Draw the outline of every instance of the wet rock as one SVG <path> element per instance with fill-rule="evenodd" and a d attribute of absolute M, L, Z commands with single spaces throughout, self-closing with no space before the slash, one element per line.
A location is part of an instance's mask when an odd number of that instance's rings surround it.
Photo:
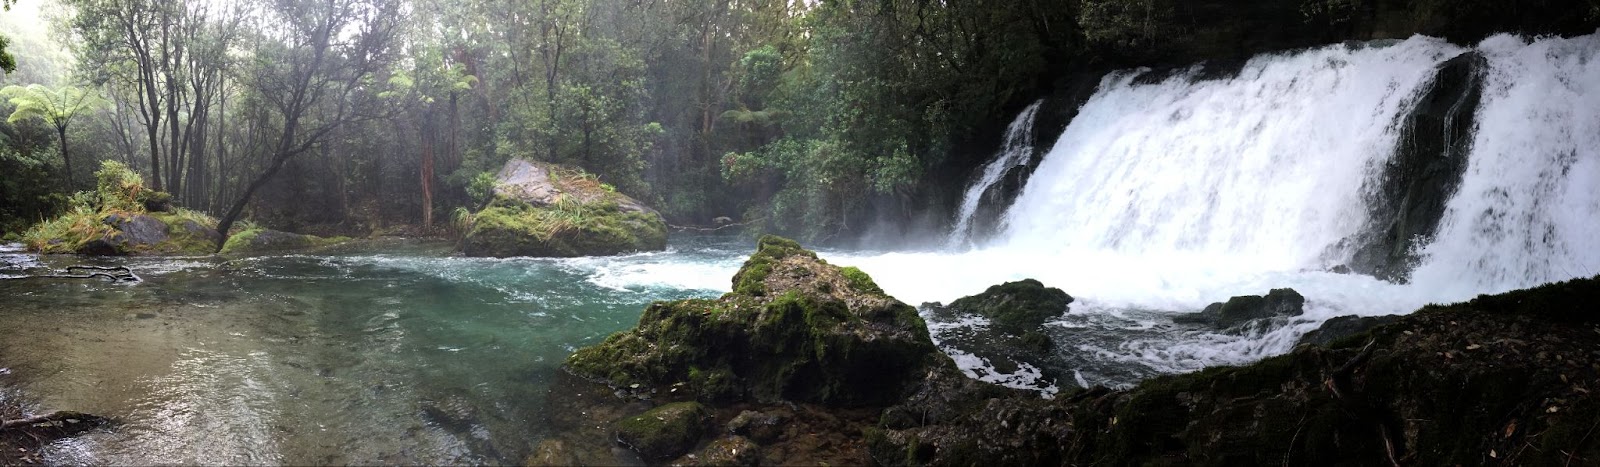
<path fill-rule="evenodd" d="M 468 256 L 510 257 L 515 256 L 560 257 L 610 255 L 641 251 L 660 251 L 666 247 L 666 223 L 656 211 L 600 182 L 592 174 L 551 164 L 514 159 L 506 164 L 496 178 L 494 197 L 486 207 L 474 215 L 472 226 L 463 240 L 463 252 Z"/>
<path fill-rule="evenodd" d="M 745 410 L 731 420 L 726 426 L 726 431 L 731 434 L 746 437 L 756 442 L 764 444 L 773 442 L 783 435 L 784 429 L 791 416 L 777 411 L 760 412 L 749 410 Z"/>
<path fill-rule="evenodd" d="M 662 394 L 684 389 L 689 396 L 704 401 L 796 401 L 838 406 L 886 405 L 900 398 L 921 377 L 923 368 L 940 359 L 950 361 L 932 345 L 926 326 L 915 309 L 888 296 L 862 271 L 828 264 L 790 240 L 766 235 L 759 241 L 758 250 L 734 277 L 734 291 L 716 300 L 687 300 L 654 303 L 645 310 L 636 329 L 615 334 L 599 345 L 578 350 L 565 365 L 573 373 L 634 394 Z"/>
<path fill-rule="evenodd" d="M 525 460 L 524 465 L 529 466 L 573 466 L 580 465 L 577 455 L 565 441 L 561 440 L 550 439 L 542 441 L 536 446 L 534 454 Z"/>
<path fill-rule="evenodd" d="M 167 224 L 159 219 L 146 215 L 131 215 L 113 214 L 108 216 L 105 222 L 118 230 L 120 234 L 116 235 L 114 241 L 118 242 L 125 248 L 133 246 L 148 246 L 158 244 L 168 239 Z"/>
<path fill-rule="evenodd" d="M 1199 313 L 1175 317 L 1173 321 L 1207 325 L 1220 329 L 1229 329 L 1254 321 L 1277 317 L 1291 317 L 1303 314 L 1305 298 L 1292 289 L 1272 289 L 1266 296 L 1247 295 L 1231 297 L 1228 301 L 1209 305 Z"/>
<path fill-rule="evenodd" d="M 1590 394 L 1600 381 L 1600 318 L 1592 312 L 1592 304 L 1600 301 L 1600 276 L 1476 299 L 1462 304 L 1427 307 L 1370 331 L 1370 338 L 1337 340 L 1328 346 L 1299 346 L 1291 353 L 1240 367 L 1220 367 L 1189 374 L 1158 377 L 1123 392 L 1098 388 L 1066 394 L 1053 400 L 999 395 L 985 397 L 983 385 L 962 385 L 946 377 L 884 414 L 882 428 L 868 432 L 867 441 L 879 464 L 969 465 L 975 463 L 1017 464 L 1194 465 L 1375 465 L 1384 464 L 1445 465 L 1495 463 L 1541 465 L 1600 460 L 1600 440 L 1591 435 L 1596 420 L 1600 420 L 1600 399 Z"/>
<path fill-rule="evenodd" d="M 1365 316 L 1348 315 L 1332 318 L 1326 321 L 1318 328 L 1307 333 L 1300 338 L 1297 345 L 1318 345 L 1325 346 L 1341 339 L 1366 332 L 1370 329 L 1396 321 L 1401 317 L 1393 315 L 1377 316 Z"/>
<path fill-rule="evenodd" d="M 967 314 L 982 316 L 990 320 L 991 325 L 941 337 L 941 345 L 975 356 L 988 363 L 994 372 L 1011 375 L 1037 372 L 1042 386 L 1072 384 L 1067 377 L 1073 371 L 1057 352 L 1055 341 L 1042 331 L 1043 323 L 1065 313 L 1073 299 L 1060 289 L 1045 286 L 1037 280 L 1026 279 L 990 287 L 983 293 L 959 299 L 946 306 L 935 303 L 924 303 L 923 308 L 937 321 L 957 321 Z"/>
<path fill-rule="evenodd" d="M 1354 238 L 1357 243 L 1350 264 L 1352 270 L 1388 281 L 1404 282 L 1417 261 L 1417 250 L 1435 233 L 1445 211 L 1445 204 L 1461 182 L 1471 147 L 1475 116 L 1482 93 L 1487 61 L 1479 52 L 1468 52 L 1440 64 L 1433 81 L 1418 103 L 1402 121 L 1404 126 L 1393 157 L 1386 164 L 1383 175 L 1363 189 L 1372 222 L 1364 233 Z"/>
<path fill-rule="evenodd" d="M 150 249 L 169 241 L 167 223 L 150 215 L 114 213 L 107 216 L 102 222 L 112 230 L 97 238 L 91 239 L 81 244 L 75 252 L 79 254 L 106 256 L 127 255 Z"/>
<path fill-rule="evenodd" d="M 673 462 L 674 465 L 719 466 L 757 466 L 761 460 L 761 447 L 750 440 L 740 436 L 726 436 L 713 441 L 695 454 Z"/>
<path fill-rule="evenodd" d="M 1073 298 L 1059 288 L 1047 287 L 1035 279 L 1025 279 L 1020 281 L 1004 283 L 990 287 L 982 293 L 957 299 L 947 307 L 953 310 L 987 317 L 996 325 L 1023 332 L 1039 328 L 1046 321 L 1066 313 Z"/>
<path fill-rule="evenodd" d="M 267 229 L 251 229 L 230 236 L 220 252 L 224 255 L 243 255 L 272 253 L 321 247 L 331 245 L 350 240 L 343 237 L 326 238 Z"/>
<path fill-rule="evenodd" d="M 705 431 L 705 425 L 711 414 L 701 404 L 693 402 L 680 402 L 661 406 L 637 416 L 622 419 L 616 423 L 616 440 L 634 451 L 647 460 L 665 460 L 675 458 L 689 451 L 697 444 Z"/>

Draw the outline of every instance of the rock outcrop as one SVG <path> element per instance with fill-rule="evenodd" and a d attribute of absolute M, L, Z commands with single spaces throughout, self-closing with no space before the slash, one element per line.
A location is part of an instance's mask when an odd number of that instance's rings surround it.
<path fill-rule="evenodd" d="M 1440 65 L 1431 84 L 1413 109 L 1404 118 L 1402 131 L 1394 155 L 1384 167 L 1384 175 L 1364 189 L 1371 222 L 1364 233 L 1355 237 L 1356 245 L 1350 261 L 1351 270 L 1390 281 L 1404 282 L 1417 261 L 1417 250 L 1434 235 L 1445 212 L 1445 204 L 1456 190 L 1466 169 L 1484 78 L 1488 65 L 1486 60 L 1479 52 L 1467 52 Z"/>
<path fill-rule="evenodd" d="M 1248 295 L 1231 297 L 1227 302 L 1212 303 L 1199 313 L 1175 317 L 1174 321 L 1208 325 L 1223 330 L 1237 328 L 1243 325 L 1277 317 L 1291 317 L 1303 314 L 1305 298 L 1293 289 L 1271 289 L 1265 296 Z"/>
<path fill-rule="evenodd" d="M 957 321 L 965 314 L 989 319 L 990 325 L 972 328 L 969 332 L 939 337 L 941 346 L 978 357 L 992 366 L 993 371 L 1009 375 L 1037 371 L 1044 381 L 1070 385 L 1065 382 L 1072 369 L 1057 353 L 1056 343 L 1043 329 L 1045 322 L 1065 314 L 1073 298 L 1060 289 L 1046 286 L 1033 278 L 988 287 L 983 293 L 958 299 L 947 306 L 936 303 L 927 303 L 922 306 L 935 321 Z"/>
<path fill-rule="evenodd" d="M 1600 462 L 1600 439 L 1593 434 L 1600 416 L 1600 362 L 1600 319 L 1590 306 L 1600 300 L 1600 277 L 1543 286 L 1446 306 L 1431 306 L 1327 347 L 1312 345 L 1247 366 L 1214 368 L 1191 374 L 1159 377 L 1126 391 L 1092 388 L 1049 400 L 965 393 L 994 390 L 979 385 L 951 385 L 933 398 L 913 399 L 886 412 L 884 426 L 869 433 L 872 456 L 881 464 L 967 465 L 978 462 L 1002 464 L 1210 465 L 1313 464 L 1382 465 L 1579 464 Z M 916 418 L 921 413 L 941 414 L 930 423 Z"/>
<path fill-rule="evenodd" d="M 915 385 L 927 366 L 950 360 L 936 350 L 916 309 L 886 295 L 860 270 L 829 265 L 791 240 L 768 236 L 760 239 L 758 249 L 735 276 L 733 291 L 716 300 L 689 300 L 653 303 L 644 312 L 636 329 L 613 335 L 601 344 L 579 350 L 569 358 L 565 366 L 577 375 L 605 382 L 620 390 L 639 395 L 681 392 L 703 401 L 807 402 L 835 406 L 886 405 L 904 396 Z"/>
<path fill-rule="evenodd" d="M 575 353 L 566 364 L 573 374 L 610 384 L 606 389 L 580 380 L 552 393 L 558 425 L 574 431 L 541 443 L 541 458 L 599 464 L 637 461 L 609 449 L 635 421 L 665 427 L 668 420 L 694 420 L 682 430 L 642 430 L 673 435 L 702 430 L 693 442 L 675 437 L 669 449 L 640 449 L 642 436 L 627 435 L 631 449 L 651 464 L 883 464 L 1318 465 L 1592 464 L 1600 460 L 1600 396 L 1600 317 L 1591 309 L 1600 299 L 1600 276 L 1424 309 L 1322 345 L 1300 345 L 1288 354 L 1240 367 L 1220 367 L 1189 374 L 1157 377 L 1125 391 L 1099 387 L 1064 391 L 1053 399 L 968 378 L 932 346 L 921 321 L 910 308 L 883 294 L 864 273 L 827 264 L 789 240 L 767 237 L 734 279 L 734 291 L 717 300 L 689 300 L 651 305 L 637 328 Z M 1280 317 L 1298 294 L 1277 290 L 1250 308 Z"/>
<path fill-rule="evenodd" d="M 593 175 L 555 165 L 515 159 L 508 162 L 497 176 L 492 201 L 476 214 L 462 244 L 463 252 L 469 256 L 509 257 L 516 256 L 561 257 L 612 255 L 632 252 L 664 250 L 666 246 L 666 223 L 656 211 L 600 182 Z"/>

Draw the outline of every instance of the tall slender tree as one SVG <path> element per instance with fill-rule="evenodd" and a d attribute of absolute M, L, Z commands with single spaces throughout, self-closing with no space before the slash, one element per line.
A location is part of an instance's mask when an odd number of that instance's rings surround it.
<path fill-rule="evenodd" d="M 0 90 L 0 96 L 7 97 L 16 108 L 7 120 L 12 123 L 31 118 L 39 118 L 52 125 L 58 137 L 58 147 L 63 160 L 66 176 L 66 185 L 69 191 L 76 189 L 70 154 L 68 147 L 67 130 L 76 116 L 96 108 L 102 104 L 102 100 L 89 89 L 71 86 L 49 87 L 38 84 L 23 86 L 11 85 Z"/>

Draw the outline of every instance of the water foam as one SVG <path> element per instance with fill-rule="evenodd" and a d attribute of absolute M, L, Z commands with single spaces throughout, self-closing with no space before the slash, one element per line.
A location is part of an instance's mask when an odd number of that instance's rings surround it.
<path fill-rule="evenodd" d="M 1413 273 L 1412 281 L 1422 287 L 1453 290 L 1458 295 L 1499 292 L 1546 282 L 1600 274 L 1600 152 L 1600 34 L 1569 39 L 1543 38 L 1530 43 L 1516 37 L 1502 35 L 1485 40 L 1478 48 L 1490 64 L 1468 167 L 1456 195 L 1451 198 L 1435 241 L 1423 248 L 1424 261 Z"/>
<path fill-rule="evenodd" d="M 1052 148 L 1008 212 L 1003 233 L 974 251 L 862 253 L 828 252 L 829 261 L 863 267 L 887 292 L 908 302 L 953 300 L 1001 282 L 1033 277 L 1078 297 L 1067 317 L 1046 327 L 1072 332 L 1118 326 L 1126 334 L 1065 349 L 1105 363 L 1136 366 L 1163 373 L 1245 363 L 1289 351 L 1300 336 L 1333 316 L 1403 314 L 1428 303 L 1446 302 L 1600 272 L 1600 154 L 1600 34 L 1572 39 L 1493 37 L 1476 47 L 1490 63 L 1466 175 L 1450 202 L 1436 238 L 1427 242 L 1410 284 L 1394 284 L 1363 276 L 1323 272 L 1346 259 L 1338 245 L 1369 223 L 1361 191 L 1392 158 L 1403 120 L 1441 63 L 1468 50 L 1433 38 L 1416 37 L 1388 46 L 1336 46 L 1254 58 L 1232 79 L 1198 80 L 1194 70 L 1151 84 L 1136 83 L 1137 71 L 1108 75 Z M 1307 297 L 1306 315 L 1239 336 L 1171 326 L 1170 315 L 1197 311 L 1208 303 L 1291 286 Z M 1120 379 L 1086 369 L 1073 376 L 1098 383 Z"/>

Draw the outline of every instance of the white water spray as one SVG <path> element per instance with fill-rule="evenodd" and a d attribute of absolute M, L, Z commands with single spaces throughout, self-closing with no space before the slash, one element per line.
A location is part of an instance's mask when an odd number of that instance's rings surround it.
<path fill-rule="evenodd" d="M 1153 85 L 1134 85 L 1133 73 L 1105 78 L 1099 93 L 1085 104 L 1007 215 L 1009 227 L 1000 247 L 1035 251 L 1100 250 L 1144 257 L 1201 254 L 1264 271 L 1320 267 L 1322 251 L 1362 228 L 1367 212 L 1359 189 L 1392 154 L 1401 132 L 1397 120 L 1431 80 L 1437 65 L 1463 51 L 1438 39 L 1416 38 L 1390 47 L 1350 49 L 1338 45 L 1291 55 L 1263 56 L 1249 62 L 1235 79 L 1195 82 L 1185 73 Z"/>
<path fill-rule="evenodd" d="M 1529 43 L 1513 36 L 1498 36 L 1484 41 L 1478 48 L 1490 63 L 1470 159 L 1457 194 L 1450 199 L 1435 241 L 1423 248 L 1424 260 L 1411 276 L 1418 287 L 1449 290 L 1457 295 L 1500 292 L 1547 282 L 1600 274 L 1600 34 L 1570 39 L 1548 38 Z"/>
<path fill-rule="evenodd" d="M 991 161 L 982 168 L 981 176 L 970 185 L 965 193 L 956 219 L 956 223 L 947 240 L 947 246 L 952 248 L 969 247 L 972 241 L 972 221 L 984 193 L 1013 168 L 1031 163 L 1034 150 L 1034 119 L 1044 100 L 1039 100 L 1025 108 L 1007 128 L 1000 150 Z"/>
<path fill-rule="evenodd" d="M 1233 295 L 1260 294 L 1272 288 L 1293 287 L 1308 298 L 1306 314 L 1273 331 L 1251 337 L 1191 332 L 1152 338 L 1130 337 L 1114 345 L 1080 345 L 1068 351 L 1093 353 L 1101 361 L 1140 364 L 1163 373 L 1223 364 L 1241 364 L 1290 350 L 1298 336 L 1333 316 L 1406 313 L 1430 302 L 1446 302 L 1600 272 L 1600 34 L 1572 39 L 1548 38 L 1529 43 L 1510 36 L 1493 37 L 1477 47 L 1489 62 L 1465 177 L 1451 198 L 1435 238 L 1427 242 L 1410 284 L 1395 284 L 1360 275 L 1325 273 L 1324 268 L 1350 260 L 1340 243 L 1370 224 L 1363 186 L 1374 186 L 1395 150 L 1403 121 L 1443 62 L 1468 50 L 1436 39 L 1417 37 L 1385 47 L 1331 47 L 1253 58 L 1234 78 L 1206 81 L 1184 72 L 1156 84 L 1138 84 L 1130 72 L 1106 77 L 1042 162 L 1006 216 L 1007 229 L 977 251 L 829 255 L 832 262 L 862 266 L 888 292 L 908 302 L 948 301 L 1005 281 L 1032 277 L 1077 296 L 1069 318 L 1103 316 L 1137 323 L 1142 330 L 1170 326 L 1160 315 L 1192 312 Z"/>

